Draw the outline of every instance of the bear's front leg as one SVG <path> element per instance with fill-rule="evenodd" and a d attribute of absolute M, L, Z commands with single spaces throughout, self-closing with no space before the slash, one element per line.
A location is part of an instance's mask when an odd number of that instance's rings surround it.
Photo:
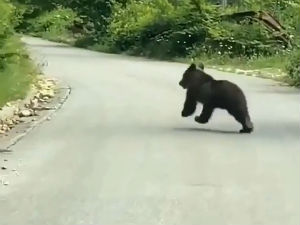
<path fill-rule="evenodd" d="M 184 117 L 187 117 L 193 114 L 196 109 L 196 105 L 197 103 L 194 97 L 190 91 L 188 90 L 186 95 L 185 104 L 184 102 L 184 107 L 181 114 L 183 118 Z"/>
<path fill-rule="evenodd" d="M 204 124 L 202 123 L 207 123 L 209 120 L 214 110 L 214 107 L 213 107 L 209 105 L 204 104 L 203 107 L 202 111 L 200 115 L 201 116 L 196 116 L 195 119 L 196 122 L 200 123 Z"/>

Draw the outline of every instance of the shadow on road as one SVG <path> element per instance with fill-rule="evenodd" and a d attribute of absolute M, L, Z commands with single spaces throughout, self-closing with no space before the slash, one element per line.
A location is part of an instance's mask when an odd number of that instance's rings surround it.
<path fill-rule="evenodd" d="M 207 132 L 211 133 L 228 134 L 239 134 L 239 132 L 235 131 L 228 131 L 212 129 L 200 128 L 173 128 L 174 131 L 185 132 Z"/>
<path fill-rule="evenodd" d="M 35 47 L 39 47 L 40 49 L 40 47 L 45 48 L 72 48 L 72 46 L 61 44 L 27 44 L 27 46 Z"/>
<path fill-rule="evenodd" d="M 3 153 L 11 153 L 12 151 L 13 150 L 4 149 L 0 149 L 0 154 Z"/>

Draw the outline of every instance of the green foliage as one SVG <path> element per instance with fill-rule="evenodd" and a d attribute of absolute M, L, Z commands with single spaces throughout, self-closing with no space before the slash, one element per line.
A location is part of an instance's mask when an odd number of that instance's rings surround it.
<path fill-rule="evenodd" d="M 254 10 L 262 10 L 267 11 L 274 15 L 277 18 L 290 34 L 294 36 L 294 43 L 299 43 L 300 39 L 300 13 L 299 15 L 300 8 L 300 0 L 276 0 L 278 1 L 270 0 L 263 0 L 265 1 L 257 0 L 238 0 L 240 4 L 234 4 L 240 6 L 236 8 L 235 7 L 235 11 Z"/>
<path fill-rule="evenodd" d="M 35 34 L 43 37 L 48 39 L 57 40 L 63 40 L 71 38 L 72 36 L 70 29 L 74 24 L 75 21 L 80 21 L 77 16 L 77 15 L 73 10 L 65 8 L 59 7 L 49 12 L 45 12 L 36 18 L 31 20 L 30 23 L 29 31 Z"/>
<path fill-rule="evenodd" d="M 292 58 L 291 56 L 290 60 L 287 65 L 286 68 L 288 72 L 288 74 L 292 80 L 293 80 L 295 85 L 300 86 L 300 49 L 296 49 L 293 53 Z"/>
<path fill-rule="evenodd" d="M 14 10 L 15 8 L 10 4 L 3 0 L 0 0 L 0 35 L 1 37 L 5 37 L 9 35 L 13 32 L 13 28 L 14 22 L 13 24 L 14 18 L 13 19 L 14 14 Z M 1 42 L 0 44 L 1 46 Z"/>
<path fill-rule="evenodd" d="M 132 1 L 127 4 L 126 8 L 123 8 L 120 4 L 116 4 L 113 10 L 111 18 L 110 23 L 107 29 L 112 41 L 115 42 L 116 48 L 122 51 L 129 49 L 133 46 L 138 45 L 141 47 L 143 40 L 144 36 L 148 37 L 151 43 L 151 31 L 154 30 L 149 27 L 155 25 L 157 21 L 162 21 L 162 24 L 165 23 L 166 18 L 171 15 L 174 11 L 172 6 L 165 0 L 157 0 L 153 1 L 146 1 L 142 2 L 138 1 Z M 158 29 L 158 33 L 162 33 L 165 29 L 157 27 Z"/>
<path fill-rule="evenodd" d="M 168 17 L 173 13 L 174 13 L 174 9 L 172 5 L 166 0 L 156 0 L 152 1 L 146 1 L 142 2 L 138 1 L 132 1 L 128 4 L 126 8 L 124 8 L 120 5 L 116 4 L 114 9 L 110 23 L 109 28 L 108 28 L 111 34 L 118 39 L 119 38 L 127 38 L 127 36 L 131 35 L 133 36 L 132 32 L 135 33 L 140 33 L 141 30 L 148 26 L 156 23 L 156 22 Z"/>
<path fill-rule="evenodd" d="M 80 19 L 83 21 L 84 29 L 88 31 L 86 35 L 87 35 L 89 40 L 93 40 L 93 43 L 98 40 L 97 38 L 105 34 L 109 19 L 111 14 L 112 6 L 115 4 L 120 4 L 124 6 L 126 5 L 127 0 L 41 0 L 13 0 L 18 3 L 26 6 L 26 12 L 24 15 L 25 20 L 23 22 L 20 27 L 22 30 L 28 26 L 27 21 L 30 19 L 35 18 L 47 12 L 54 10 L 58 7 L 61 6 L 68 9 L 72 9 L 78 15 L 80 15 Z M 85 42 L 85 38 L 83 38 L 83 42 Z"/>
<path fill-rule="evenodd" d="M 231 57 L 246 57 L 250 58 L 260 56 L 267 56 L 277 54 L 281 51 L 284 51 L 284 47 L 277 41 L 272 39 L 267 31 L 263 27 L 258 24 L 254 23 L 255 24 L 244 23 L 238 24 L 226 22 L 220 22 L 215 29 L 211 30 L 211 36 L 206 39 L 205 43 L 203 43 L 199 46 L 195 46 L 191 52 L 191 56 L 207 54 L 210 55 L 212 54 L 227 55 Z M 217 29 L 218 33 L 215 32 Z"/>
<path fill-rule="evenodd" d="M 166 0 L 155 0 L 153 1 L 131 1 L 124 7 L 117 6 L 114 8 L 110 23 L 108 27 L 108 32 L 117 49 L 121 51 L 131 50 L 136 54 L 141 54 L 153 56 L 170 57 L 185 55 L 192 47 L 195 42 L 200 42 L 205 40 L 206 34 L 209 30 L 208 26 L 210 19 L 206 12 L 210 10 L 205 8 L 201 13 L 197 11 L 194 5 L 190 4 L 186 1 L 178 2 L 175 6 Z"/>
<path fill-rule="evenodd" d="M 80 15 L 83 20 L 84 20 L 85 24 L 90 24 L 88 28 L 90 29 L 90 33 L 94 36 L 97 34 L 103 34 L 108 23 L 108 19 L 111 13 L 111 8 L 113 4 L 116 1 L 110 0 L 54 0 L 56 1 L 52 1 L 59 5 L 70 8 L 71 9 Z"/>
<path fill-rule="evenodd" d="M 276 67 L 285 68 L 284 64 L 289 57 L 291 50 L 283 47 L 281 42 L 277 40 L 258 22 L 252 21 L 237 22 L 222 21 L 221 15 L 228 13 L 239 12 L 249 10 L 263 10 L 271 13 L 283 24 L 295 43 L 291 48 L 296 48 L 300 40 L 300 0 L 284 0 L 280 1 L 268 0 L 228 0 L 229 6 L 225 9 L 216 5 L 220 0 L 75 0 L 13 0 L 19 3 L 20 13 L 25 19 L 19 27 L 26 25 L 33 33 L 48 39 L 65 41 L 73 36 L 69 29 L 77 23 L 83 31 L 75 41 L 75 45 L 107 52 L 125 52 L 130 54 L 164 58 L 205 58 L 218 64 L 223 64 L 235 62 L 248 66 L 260 66 Z"/>
<path fill-rule="evenodd" d="M 291 35 L 292 39 L 294 42 L 294 44 L 299 46 L 300 38 L 300 0 L 295 0 L 297 1 L 285 1 L 286 3 L 285 7 L 277 13 L 279 18 L 285 26 L 287 30 Z"/>
<path fill-rule="evenodd" d="M 0 107 L 8 101 L 13 100 L 24 97 L 29 89 L 31 83 L 34 79 L 35 75 L 35 69 L 28 57 L 18 37 L 14 33 L 14 25 L 16 25 L 18 21 L 17 13 L 14 7 L 6 1 L 0 0 Z"/>
<path fill-rule="evenodd" d="M 30 87 L 30 85 L 34 80 L 36 76 L 36 70 L 32 63 L 29 59 L 24 49 L 23 45 L 17 37 L 12 36 L 4 40 L 5 44 L 1 46 L 0 51 L 1 52 L 0 56 L 1 60 L 0 67 L 0 107 L 4 104 L 9 101 L 18 99 L 24 97 L 28 91 Z"/>
<path fill-rule="evenodd" d="M 277 42 L 271 39 L 268 33 L 260 24 L 247 21 L 240 24 L 229 22 L 222 22 L 219 16 L 221 13 L 221 9 L 205 3 L 196 1 L 183 1 L 172 4 L 166 0 L 156 0 L 154 1 L 131 1 L 124 7 L 115 5 L 108 28 L 108 32 L 117 49 L 121 51 L 132 50 L 135 54 L 146 53 L 148 55 L 158 55 L 154 50 L 159 50 L 161 55 L 173 57 L 183 57 L 187 55 L 196 56 L 207 54 L 225 54 L 231 57 L 242 56 L 251 57 L 261 55 L 270 55 L 282 51 L 282 46 Z"/>

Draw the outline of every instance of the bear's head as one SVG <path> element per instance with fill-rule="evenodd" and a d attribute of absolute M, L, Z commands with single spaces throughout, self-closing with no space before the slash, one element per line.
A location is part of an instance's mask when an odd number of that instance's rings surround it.
<path fill-rule="evenodd" d="M 179 85 L 185 89 L 186 89 L 192 86 L 194 82 L 196 75 L 197 69 L 195 64 L 193 62 L 188 69 L 184 72 L 182 79 L 179 83 Z"/>

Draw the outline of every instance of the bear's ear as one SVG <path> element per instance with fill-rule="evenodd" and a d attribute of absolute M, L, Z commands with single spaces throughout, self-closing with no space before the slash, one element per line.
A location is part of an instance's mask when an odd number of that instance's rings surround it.
<path fill-rule="evenodd" d="M 191 70 L 196 70 L 196 66 L 193 62 L 188 69 Z"/>
<path fill-rule="evenodd" d="M 198 66 L 201 70 L 204 70 L 204 65 L 201 61 Z"/>

